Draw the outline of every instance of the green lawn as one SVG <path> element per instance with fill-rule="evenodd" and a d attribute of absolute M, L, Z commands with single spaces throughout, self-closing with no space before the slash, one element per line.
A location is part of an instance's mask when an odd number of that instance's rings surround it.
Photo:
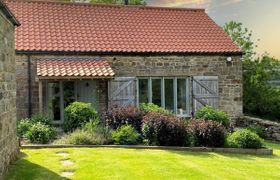
<path fill-rule="evenodd" d="M 161 179 L 255 179 L 280 179 L 280 144 L 269 144 L 267 145 L 274 148 L 274 155 L 270 156 L 241 155 L 235 154 L 212 153 L 200 152 L 187 152 L 175 151 L 153 150 L 123 149 L 104 148 L 58 149 L 23 150 L 21 154 L 22 158 L 16 162 L 10 169 L 7 179 L 37 179 L 49 179 L 53 180 L 58 179 L 63 179 L 61 176 L 63 171 L 68 171 L 73 172 L 72 176 L 67 176 L 71 179 L 154 179 L 152 180 Z M 61 160 L 68 160 L 67 163 L 62 164 Z M 59 154 L 59 152 L 64 152 L 64 154 Z"/>

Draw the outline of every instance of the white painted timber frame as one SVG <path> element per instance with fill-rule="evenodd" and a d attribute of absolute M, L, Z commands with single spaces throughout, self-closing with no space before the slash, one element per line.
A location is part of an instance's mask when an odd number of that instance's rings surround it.
<path fill-rule="evenodd" d="M 181 117 L 190 117 L 191 115 L 191 96 L 190 91 L 191 93 L 190 81 L 190 77 L 185 77 L 179 76 L 177 77 L 137 77 L 137 100 L 137 106 L 139 106 L 139 85 L 139 81 L 140 79 L 144 79 L 148 80 L 148 97 L 149 103 L 152 103 L 152 80 L 155 79 L 160 79 L 161 81 L 161 107 L 165 108 L 165 81 L 163 80 L 168 79 L 173 79 L 173 89 L 174 95 L 173 100 L 174 109 L 173 107 L 174 113 L 175 115 Z M 186 100 L 186 106 L 187 114 L 181 115 L 178 114 L 177 109 L 177 80 L 179 79 L 185 79 L 186 83 L 186 97 L 185 102 Z"/>

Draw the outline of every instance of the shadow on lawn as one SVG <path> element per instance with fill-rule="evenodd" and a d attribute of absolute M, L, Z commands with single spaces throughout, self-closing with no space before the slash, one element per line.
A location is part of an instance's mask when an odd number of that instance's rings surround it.
<path fill-rule="evenodd" d="M 16 179 L 27 180 L 33 179 L 40 180 L 49 180 L 47 179 L 54 180 L 68 180 L 68 178 L 61 177 L 60 175 L 48 169 L 37 164 L 35 164 L 23 158 L 29 155 L 26 154 L 21 152 L 17 161 L 10 165 L 9 171 L 8 172 L 5 177 L 5 180 L 18 180 Z"/>

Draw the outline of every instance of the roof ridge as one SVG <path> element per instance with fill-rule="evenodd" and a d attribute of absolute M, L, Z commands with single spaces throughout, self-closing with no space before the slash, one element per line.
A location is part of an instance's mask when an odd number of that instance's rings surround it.
<path fill-rule="evenodd" d="M 131 8 L 148 9 L 155 9 L 166 10 L 183 11 L 201 11 L 205 12 L 205 9 L 203 8 L 187 8 L 169 7 L 149 6 L 139 5 L 132 5 L 114 4 L 110 4 L 92 3 L 78 3 L 65 1 L 49 0 L 3 0 L 6 1 L 13 1 L 22 2 L 39 3 L 48 3 L 61 4 L 79 6 L 96 6 L 113 7 Z"/>

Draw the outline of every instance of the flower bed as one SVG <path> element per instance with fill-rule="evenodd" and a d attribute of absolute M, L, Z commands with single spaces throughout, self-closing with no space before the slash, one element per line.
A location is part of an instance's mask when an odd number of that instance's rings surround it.
<path fill-rule="evenodd" d="M 228 148 L 228 151 L 239 152 L 234 149 L 253 149 L 252 152 L 260 151 L 264 146 L 263 141 L 253 130 L 247 129 L 239 129 L 234 132 L 228 132 L 226 126 L 228 126 L 229 118 L 227 114 L 211 107 L 207 106 L 197 111 L 196 115 L 197 119 L 185 119 L 174 116 L 173 114 L 151 104 L 146 105 L 142 104 L 139 108 L 134 106 L 120 107 L 116 107 L 109 109 L 100 116 L 97 115 L 96 111 L 92 108 L 90 104 L 85 104 L 81 102 L 74 102 L 67 107 L 67 126 L 72 128 L 65 128 L 65 134 L 60 138 L 54 141 L 53 144 L 78 145 L 133 145 L 148 145 L 146 146 L 140 146 L 144 148 L 153 147 L 173 146 L 188 147 L 184 149 L 207 149 L 207 151 L 227 151 L 223 149 Z M 33 120 L 19 122 L 19 132 L 24 135 L 23 137 L 28 139 L 33 143 L 48 143 L 53 139 L 53 135 L 45 141 L 40 139 L 37 141 L 38 137 L 49 137 L 49 119 L 43 118 L 37 118 L 36 123 L 44 123 L 47 127 L 40 127 L 32 136 L 28 136 L 29 131 L 33 128 L 27 128 L 26 124 L 34 122 Z"/>

